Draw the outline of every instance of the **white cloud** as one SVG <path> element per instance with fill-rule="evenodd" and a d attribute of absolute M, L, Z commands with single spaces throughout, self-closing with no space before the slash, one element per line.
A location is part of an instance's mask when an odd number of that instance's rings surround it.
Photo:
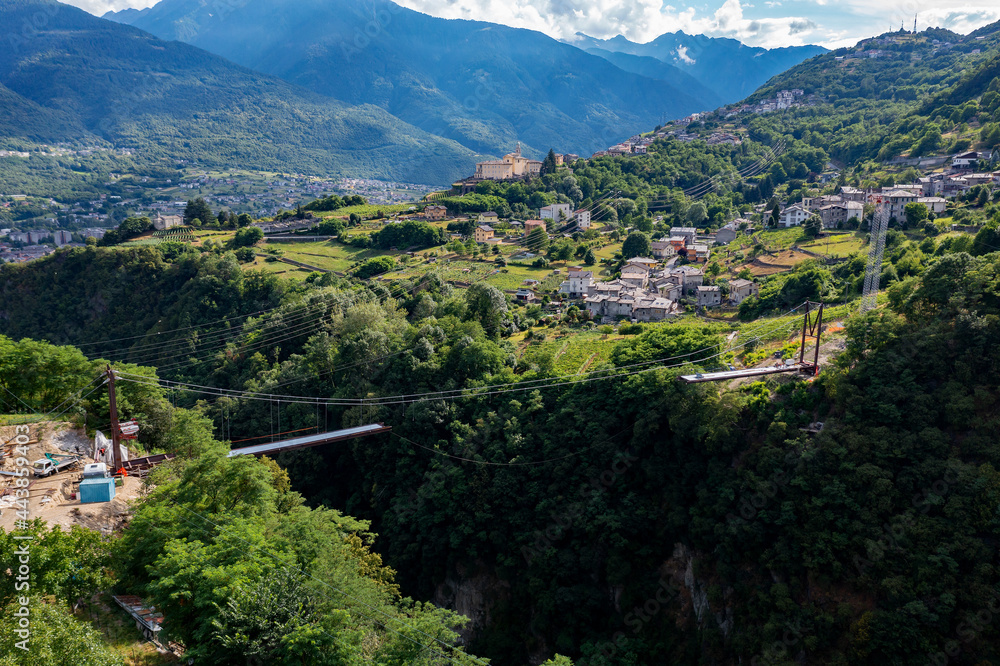
<path fill-rule="evenodd" d="M 876 23 L 874 32 L 880 33 L 891 27 L 895 30 L 899 28 L 901 22 L 906 29 L 912 29 L 914 17 L 916 14 L 919 30 L 929 27 L 942 27 L 964 34 L 995 21 L 1000 20 L 1000 8 L 994 0 L 879 0 L 875 3 L 871 0 L 842 0 L 846 11 L 857 16 L 871 17 Z"/>
<path fill-rule="evenodd" d="M 966 34 L 984 25 L 1000 20 L 1000 8 L 994 7 L 967 7 L 943 8 L 929 9 L 918 14 L 918 30 L 927 27 L 943 27 L 962 34 Z"/>
<path fill-rule="evenodd" d="M 1000 19 L 1000 2 L 996 0 L 766 0 L 758 7 L 740 0 L 713 0 L 696 8 L 690 0 L 622 0 L 394 0 L 400 5 L 435 16 L 487 21 L 540 31 L 559 39 L 572 40 L 578 31 L 599 38 L 609 38 L 620 34 L 633 41 L 646 42 L 666 32 L 681 30 L 687 33 L 737 39 L 749 45 L 771 47 L 810 44 L 820 44 L 829 48 L 852 45 L 859 40 L 901 26 L 912 29 L 914 12 L 918 13 L 918 27 L 938 26 L 964 33 Z M 143 8 L 155 4 L 157 0 L 63 0 L 97 15 L 128 7 Z M 795 13 L 795 16 L 773 16 L 776 12 Z M 749 8 L 754 17 L 745 16 Z"/>
<path fill-rule="evenodd" d="M 601 38 L 610 38 L 620 34 L 634 41 L 646 42 L 666 32 L 682 30 L 686 33 L 735 38 L 749 45 L 771 47 L 813 43 L 826 37 L 809 17 L 797 16 L 751 19 L 744 16 L 744 9 L 753 6 L 741 4 L 740 0 L 727 0 L 711 14 L 702 13 L 690 6 L 679 9 L 660 0 L 396 0 L 402 5 L 428 14 L 449 18 L 480 18 L 513 26 L 538 30 L 557 38 L 570 40 L 578 32 Z"/>

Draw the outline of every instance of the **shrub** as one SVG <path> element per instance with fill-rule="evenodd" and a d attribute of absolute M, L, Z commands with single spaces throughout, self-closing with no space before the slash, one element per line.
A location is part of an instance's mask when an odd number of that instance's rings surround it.
<path fill-rule="evenodd" d="M 249 247 L 254 245 L 265 238 L 263 232 L 259 227 L 249 227 L 243 228 L 236 232 L 233 243 L 237 247 Z"/>
<path fill-rule="evenodd" d="M 238 261 L 242 263 L 248 263 L 254 261 L 255 255 L 254 251 L 249 247 L 241 247 L 235 251 L 235 255 Z"/>
<path fill-rule="evenodd" d="M 395 261 L 392 257 L 384 256 L 370 259 L 365 262 L 354 271 L 355 277 L 366 279 L 386 272 L 393 269 L 396 265 Z"/>

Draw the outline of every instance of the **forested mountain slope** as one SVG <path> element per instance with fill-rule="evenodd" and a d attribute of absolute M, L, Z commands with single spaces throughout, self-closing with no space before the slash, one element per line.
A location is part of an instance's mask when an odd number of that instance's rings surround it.
<path fill-rule="evenodd" d="M 691 35 L 680 32 L 666 33 L 645 44 L 638 44 L 620 36 L 603 41 L 580 33 L 571 43 L 591 51 L 600 50 L 607 52 L 654 58 L 695 78 L 703 85 L 711 89 L 728 104 L 750 95 L 770 78 L 827 50 L 815 45 L 768 49 L 747 46 L 733 39 Z M 641 62 L 604 55 L 629 71 L 636 71 L 633 67 Z"/>
<path fill-rule="evenodd" d="M 0 130 L 6 136 L 48 141 L 108 141 L 118 148 L 131 149 L 145 159 L 187 160 L 208 166 L 376 177 L 401 181 L 441 184 L 472 170 L 476 155 L 459 145 L 414 128 L 374 106 L 351 106 L 244 68 L 186 44 L 162 41 L 135 28 L 96 18 L 80 10 L 48 0 L 11 0 L 0 4 L 0 98 L 7 100 Z"/>
<path fill-rule="evenodd" d="M 219 54 L 234 61 L 347 102 L 375 104 L 421 129 L 456 140 L 474 151 L 503 155 L 519 140 L 536 152 L 550 149 L 587 155 L 659 122 L 716 107 L 719 100 L 736 101 L 735 90 L 712 94 L 703 85 L 689 86 L 685 75 L 649 77 L 650 72 L 620 66 L 534 31 L 478 21 L 440 19 L 406 9 L 386 0 L 349 1 L 345 0 L 240 0 L 227 4 L 224 12 L 197 0 L 163 0 L 145 12 L 107 16 L 123 20 L 166 39 L 178 39 Z M 738 55 L 731 47 L 721 58 L 731 68 L 756 61 L 762 50 L 746 49 Z M 783 66 L 799 62 L 809 51 L 789 53 Z"/>
<path fill-rule="evenodd" d="M 751 103 L 774 97 L 778 90 L 802 89 L 806 95 L 818 95 L 817 104 L 746 119 L 759 138 L 776 131 L 793 136 L 826 151 L 832 158 L 850 166 L 866 160 L 889 160 L 902 154 L 913 157 L 961 151 L 971 144 L 969 122 L 976 121 L 980 132 L 987 124 L 1000 120 L 992 98 L 979 101 L 996 76 L 996 64 L 1000 56 L 1000 24 L 992 24 L 966 36 L 932 28 L 918 33 L 890 33 L 811 59 L 776 76 L 746 100 Z"/>
<path fill-rule="evenodd" d="M 734 387 L 679 384 L 672 369 L 637 372 L 633 364 L 713 347 L 721 327 L 661 326 L 618 344 L 604 380 L 494 391 L 460 399 L 413 394 L 545 378 L 543 368 L 518 368 L 502 330 L 518 321 L 500 309 L 482 308 L 480 288 L 463 295 L 431 277 L 416 291 L 369 289 L 326 278 L 283 290 L 273 282 L 258 292 L 283 303 L 217 353 L 193 352 L 180 358 L 194 384 L 308 396 L 279 406 L 282 430 L 382 421 L 395 428 L 381 439 L 281 455 L 294 486 L 309 499 L 373 520 L 380 549 L 406 593 L 455 607 L 472 618 L 471 650 L 504 663 L 537 663 L 560 651 L 583 663 L 738 663 L 795 660 L 811 662 L 924 664 L 958 644 L 962 661 L 996 659 L 997 629 L 988 622 L 968 623 L 996 600 L 1000 493 L 1000 449 L 997 444 L 1000 361 L 995 341 L 1000 313 L 1000 254 L 938 254 L 931 238 L 928 268 L 891 288 L 888 307 L 848 322 L 846 351 L 814 381 L 770 380 Z M 258 279 L 237 276 L 232 258 L 187 254 L 159 264 L 153 247 L 126 251 L 77 249 L 0 273 L 9 295 L 75 271 L 66 298 L 111 300 L 144 270 L 151 297 L 135 301 L 133 319 L 143 323 L 196 293 L 152 295 L 185 262 L 201 276 L 192 285 L 219 307 L 203 318 L 205 336 L 220 329 L 208 319 L 239 312 L 240 296 Z M 210 414 L 238 440 L 273 428 L 273 403 L 210 397 Z M 38 319 L 37 337 L 78 340 L 76 322 Z M 99 306 L 92 321 L 116 335 L 154 324 L 127 325 Z M 98 287 L 84 286 L 91 267 L 106 266 L 116 252 L 123 263 Z M 15 331 L 33 303 L 8 306 L 0 331 Z M 334 398 L 346 404 L 317 408 L 311 397 Z M 816 420 L 827 424 L 818 435 L 799 430 Z M 200 394 L 181 390 L 175 400 L 195 400 Z"/>

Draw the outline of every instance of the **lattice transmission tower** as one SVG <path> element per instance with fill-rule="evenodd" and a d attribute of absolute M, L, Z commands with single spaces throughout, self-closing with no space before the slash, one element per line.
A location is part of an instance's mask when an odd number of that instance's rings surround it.
<path fill-rule="evenodd" d="M 876 206 L 871 227 L 870 239 L 869 243 L 870 247 L 866 267 L 863 292 L 860 309 L 862 313 L 875 309 L 879 287 L 880 277 L 890 212 L 890 207 L 884 199 L 878 198 L 876 202 Z"/>

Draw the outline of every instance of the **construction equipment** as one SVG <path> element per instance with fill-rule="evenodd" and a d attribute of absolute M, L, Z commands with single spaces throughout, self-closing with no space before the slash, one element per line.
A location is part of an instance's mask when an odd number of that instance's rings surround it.
<path fill-rule="evenodd" d="M 119 432 L 121 439 L 136 439 L 140 427 L 137 421 L 133 419 L 131 421 L 120 423 Z"/>
<path fill-rule="evenodd" d="M 126 474 L 138 476 L 144 476 L 145 472 L 162 463 L 166 462 L 175 458 L 177 454 L 171 453 L 157 454 L 140 458 L 136 458 L 131 460 L 123 461 L 120 468 L 115 473 L 119 473 L 124 470 Z"/>
<path fill-rule="evenodd" d="M 137 628 L 147 640 L 159 645 L 158 639 L 164 619 L 162 613 L 153 606 L 143 601 L 140 597 L 133 595 L 112 595 L 113 600 L 120 606 L 135 620 Z"/>
<path fill-rule="evenodd" d="M 117 409 L 116 392 L 116 376 L 109 363 L 106 373 L 108 379 L 109 393 L 109 401 L 112 439 L 113 467 L 116 471 L 120 469 L 122 464 L 122 457 L 119 443 L 121 435 Z"/>
<path fill-rule="evenodd" d="M 37 478 L 42 478 L 76 466 L 81 459 L 79 456 L 46 453 L 44 458 L 33 461 L 32 468 L 33 475 Z"/>
<path fill-rule="evenodd" d="M 107 478 L 109 475 L 106 463 L 92 463 L 84 466 L 82 477 L 83 479 L 98 478 Z"/>

